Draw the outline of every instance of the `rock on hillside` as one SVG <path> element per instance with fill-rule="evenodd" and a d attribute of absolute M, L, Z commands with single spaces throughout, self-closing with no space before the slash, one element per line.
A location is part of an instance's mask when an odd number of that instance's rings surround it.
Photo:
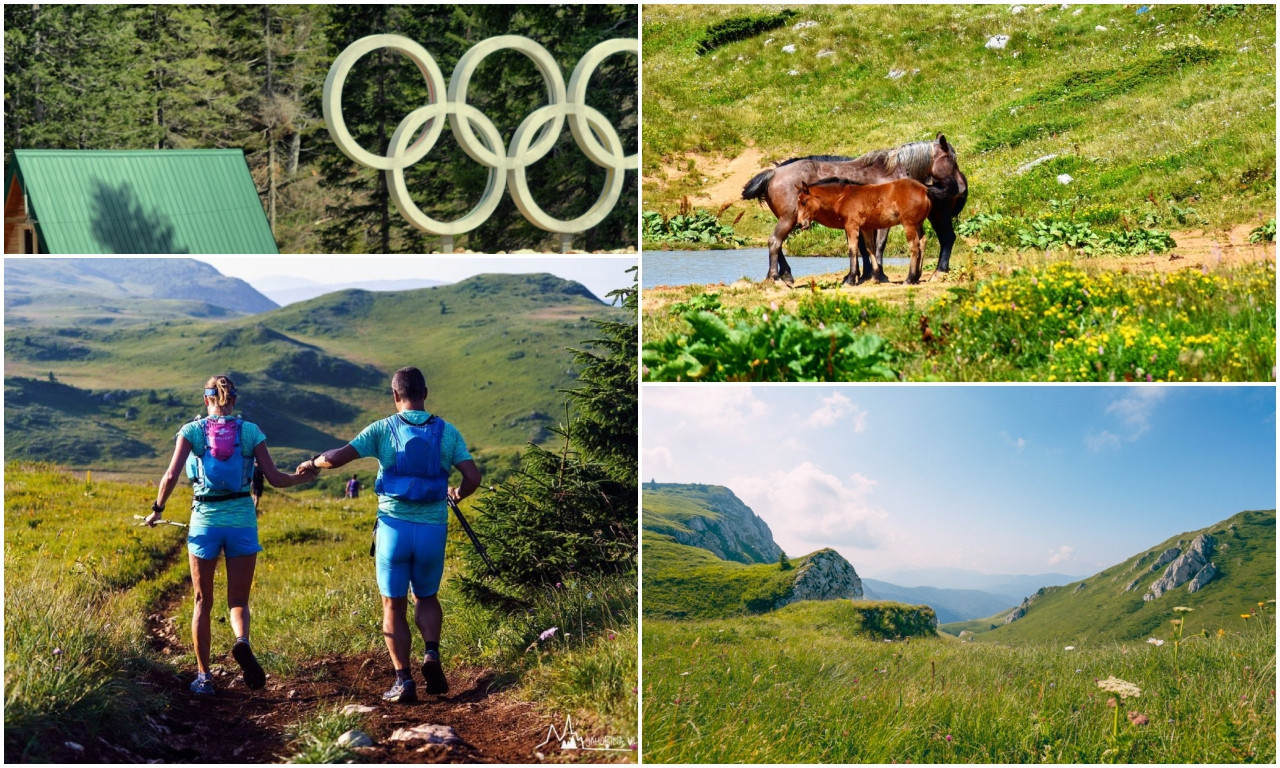
<path fill-rule="evenodd" d="M 759 563 L 777 563 L 783 551 L 774 541 L 769 526 L 728 489 L 721 486 L 672 484 L 645 484 L 646 527 L 672 536 L 678 543 L 708 550 L 721 559 L 748 564 Z M 682 504 L 678 512 L 668 515 L 656 510 L 658 503 L 649 501 L 650 497 L 661 500 L 664 496 Z M 664 517 L 663 522 L 655 524 L 654 517 Z"/>
<path fill-rule="evenodd" d="M 1216 543 L 1213 537 L 1208 534 L 1200 534 L 1192 542 L 1189 548 L 1170 562 L 1163 575 L 1152 584 L 1147 593 L 1143 595 L 1143 600 L 1148 602 L 1159 598 L 1164 594 L 1189 582 L 1189 592 L 1195 592 L 1209 582 L 1217 573 L 1216 567 L 1211 561 Z M 1177 550 L 1169 550 L 1166 554 Z"/>
<path fill-rule="evenodd" d="M 782 604 L 807 600 L 859 599 L 864 596 L 862 583 L 853 566 L 837 552 L 831 549 L 823 549 L 808 556 L 805 563 L 797 568 L 790 595 Z"/>

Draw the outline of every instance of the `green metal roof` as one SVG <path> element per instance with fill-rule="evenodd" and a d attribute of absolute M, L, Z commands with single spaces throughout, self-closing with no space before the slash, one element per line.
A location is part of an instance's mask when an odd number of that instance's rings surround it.
<path fill-rule="evenodd" d="M 50 254 L 279 253 L 242 151 L 231 149 L 201 150 L 14 150 L 6 181 L 16 172 L 27 195 L 30 217 L 35 221 L 41 250 Z"/>

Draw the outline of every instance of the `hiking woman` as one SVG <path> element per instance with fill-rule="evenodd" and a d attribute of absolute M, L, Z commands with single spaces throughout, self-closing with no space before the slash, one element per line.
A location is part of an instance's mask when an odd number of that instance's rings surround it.
<path fill-rule="evenodd" d="M 164 508 L 184 466 L 193 481 L 194 496 L 188 535 L 189 558 L 195 604 L 191 625 L 199 672 L 190 687 L 195 694 L 214 694 L 210 671 L 210 620 L 213 607 L 213 583 L 219 554 L 225 552 L 227 576 L 227 597 L 231 625 L 236 637 L 231 654 L 242 670 L 247 688 L 258 689 L 265 685 L 265 673 L 253 654 L 249 641 L 250 616 L 248 602 L 259 546 L 256 516 L 251 491 L 255 460 L 267 480 L 278 489 L 295 485 L 314 478 L 315 472 L 281 473 L 275 466 L 265 443 L 265 437 L 257 425 L 232 415 L 237 393 L 234 383 L 226 376 L 214 376 L 205 384 L 204 401 L 208 416 L 185 424 L 178 433 L 171 461 L 160 481 L 156 500 L 145 523 L 153 527 L 162 517 Z"/>

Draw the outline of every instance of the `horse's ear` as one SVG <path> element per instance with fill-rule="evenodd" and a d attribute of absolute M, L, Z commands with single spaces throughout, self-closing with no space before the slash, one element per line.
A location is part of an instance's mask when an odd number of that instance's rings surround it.
<path fill-rule="evenodd" d="M 809 184 L 802 182 L 797 184 L 795 188 L 799 192 L 805 194 L 809 194 Z"/>
<path fill-rule="evenodd" d="M 944 135 L 940 131 L 937 135 L 937 142 L 942 150 L 946 152 L 950 152 L 951 148 L 948 143 Z"/>

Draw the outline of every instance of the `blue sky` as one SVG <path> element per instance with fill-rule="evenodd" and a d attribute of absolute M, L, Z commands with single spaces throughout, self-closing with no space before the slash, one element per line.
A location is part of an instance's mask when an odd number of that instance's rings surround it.
<path fill-rule="evenodd" d="M 636 254 L 559 256 L 531 255 L 508 257 L 467 255 L 463 256 L 421 256 L 391 257 L 370 255 L 250 257 L 242 256 L 201 256 L 193 257 L 211 264 L 225 275 L 239 278 L 257 287 L 264 278 L 296 277 L 331 286 L 338 290 L 353 282 L 383 280 L 410 277 L 454 283 L 479 273 L 549 273 L 581 283 L 602 299 L 609 291 L 630 286 L 631 281 L 625 270 L 637 262 Z"/>
<path fill-rule="evenodd" d="M 1205 527 L 1245 509 L 1274 509 L 1276 493 L 1276 392 L 1271 386 L 898 386 L 792 386 L 645 385 L 642 395 L 642 479 L 663 482 L 698 482 L 728 486 L 766 521 L 788 555 L 802 555 L 828 545 L 838 550 L 866 577 L 901 568 L 947 566 L 992 573 L 1060 573 L 1087 576 L 1181 532 Z"/>

